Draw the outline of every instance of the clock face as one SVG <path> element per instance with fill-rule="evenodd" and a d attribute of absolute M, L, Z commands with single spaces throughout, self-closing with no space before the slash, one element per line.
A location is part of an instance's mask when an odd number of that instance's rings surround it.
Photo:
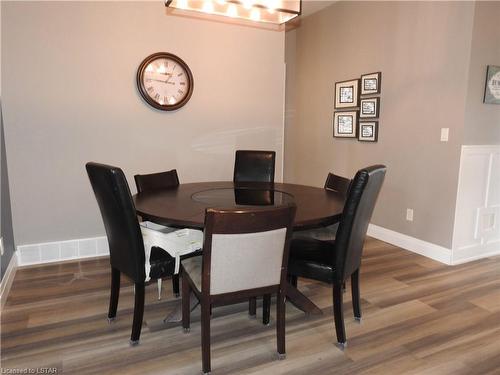
<path fill-rule="evenodd" d="M 185 62 L 177 56 L 167 53 L 156 53 L 146 58 L 141 64 L 137 73 L 137 82 L 140 93 L 147 103 L 158 109 L 168 111 L 178 109 L 187 103 L 191 96 L 193 89 L 193 79 L 191 71 Z"/>

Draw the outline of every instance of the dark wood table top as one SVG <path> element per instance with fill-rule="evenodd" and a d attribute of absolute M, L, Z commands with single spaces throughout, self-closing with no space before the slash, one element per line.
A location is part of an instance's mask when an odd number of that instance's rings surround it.
<path fill-rule="evenodd" d="M 235 183 L 227 181 L 221 182 L 208 182 L 181 184 L 176 188 L 159 190 L 137 194 L 134 198 L 137 213 L 146 219 L 164 225 L 171 225 L 194 228 L 203 228 L 204 224 L 205 209 L 211 207 L 225 208 L 252 207 L 256 208 L 261 207 L 277 206 L 292 201 L 297 205 L 297 209 L 294 227 L 295 230 L 300 230 L 333 224 L 339 220 L 344 204 L 344 197 L 337 193 L 320 188 L 308 186 L 284 183 L 269 184 L 265 183 Z"/>

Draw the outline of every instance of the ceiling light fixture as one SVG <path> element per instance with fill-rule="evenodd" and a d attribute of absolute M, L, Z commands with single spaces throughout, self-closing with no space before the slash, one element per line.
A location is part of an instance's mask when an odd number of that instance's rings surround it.
<path fill-rule="evenodd" d="M 279 25 L 283 24 L 295 18 L 301 14 L 301 0 L 206 0 L 166 0 L 165 4 L 167 8 L 177 9 L 183 11 L 191 11 L 213 15 L 244 19 L 249 21 Z"/>

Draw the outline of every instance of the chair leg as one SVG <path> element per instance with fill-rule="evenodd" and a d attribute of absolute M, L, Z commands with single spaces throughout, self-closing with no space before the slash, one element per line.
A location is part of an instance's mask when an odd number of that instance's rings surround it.
<path fill-rule="evenodd" d="M 345 328 L 344 324 L 343 311 L 343 300 L 342 283 L 333 283 L 333 294 L 334 316 L 335 326 L 337 339 L 338 343 L 343 347 L 345 346 L 346 340 Z"/>
<path fill-rule="evenodd" d="M 285 346 L 285 307 L 286 309 L 285 303 L 286 295 L 283 291 L 279 291 L 277 295 L 277 315 L 276 319 L 277 339 L 277 343 L 278 359 L 285 359 L 286 355 Z"/>
<path fill-rule="evenodd" d="M 256 297 L 253 297 L 249 299 L 249 316 L 251 317 L 255 317 L 256 315 Z"/>
<path fill-rule="evenodd" d="M 290 284 L 296 288 L 297 288 L 298 277 L 293 275 L 288 275 L 288 280 Z"/>
<path fill-rule="evenodd" d="M 265 325 L 269 325 L 270 319 L 270 311 L 271 299 L 271 295 L 269 294 L 267 294 L 263 296 L 263 324 Z"/>
<path fill-rule="evenodd" d="M 108 315 L 108 322 L 112 322 L 116 317 L 120 288 L 120 272 L 117 268 L 112 268 L 111 273 L 111 288 L 110 301 Z"/>
<path fill-rule="evenodd" d="M 173 294 L 176 296 L 174 297 L 179 297 L 180 290 L 179 285 L 179 276 L 178 274 L 174 274 L 173 276 L 172 274 L 172 280 Z"/>
<path fill-rule="evenodd" d="M 353 311 L 355 320 L 360 321 L 361 321 L 360 295 L 359 282 L 359 267 L 351 276 L 351 287 L 352 295 Z"/>
<path fill-rule="evenodd" d="M 160 278 L 158 278 L 157 281 L 158 296 L 158 300 L 161 300 L 161 296 L 162 284 L 162 279 Z"/>
<path fill-rule="evenodd" d="M 210 305 L 209 301 L 205 301 L 201 300 L 201 341 L 202 347 L 202 369 L 204 374 L 208 374 L 211 370 L 210 347 Z"/>
<path fill-rule="evenodd" d="M 182 306 L 182 326 L 185 333 L 188 333 L 190 330 L 190 317 L 191 307 L 190 305 L 191 291 L 189 283 L 186 277 L 182 277 L 182 302 L 181 300 Z"/>
<path fill-rule="evenodd" d="M 130 341 L 131 345 L 137 345 L 139 342 L 143 320 L 144 307 L 145 293 L 145 285 L 144 282 L 135 283 L 135 299 L 132 332 Z"/>

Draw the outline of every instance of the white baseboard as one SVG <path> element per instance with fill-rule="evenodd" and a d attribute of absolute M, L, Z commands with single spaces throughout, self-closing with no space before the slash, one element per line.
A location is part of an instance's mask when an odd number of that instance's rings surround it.
<path fill-rule="evenodd" d="M 452 250 L 444 247 L 437 245 L 406 235 L 372 224 L 370 224 L 368 230 L 368 235 L 377 239 L 427 257 L 445 264 L 450 265 L 452 264 Z"/>
<path fill-rule="evenodd" d="M 493 241 L 489 243 L 460 248 L 453 250 L 452 259 L 452 265 L 460 264 L 484 258 L 493 256 L 500 255 L 500 241 Z"/>
<path fill-rule="evenodd" d="M 0 307 L 2 310 L 9 294 L 12 283 L 14 279 L 17 268 L 18 267 L 16 254 L 14 253 L 12 256 L 3 278 L 2 278 L 1 282 L 0 291 Z"/>
<path fill-rule="evenodd" d="M 107 237 L 99 237 L 44 243 L 25 245 L 18 246 L 9 266 L 14 262 L 14 267 L 33 265 L 89 258 L 100 256 L 109 255 Z M 500 242 L 496 241 L 485 245 L 453 250 L 400 233 L 370 223 L 367 235 L 448 265 L 459 264 L 482 258 L 500 254 Z M 7 271 L 2 284 L 2 292 L 4 283 L 8 276 Z"/>
<path fill-rule="evenodd" d="M 17 246 L 17 250 L 18 266 L 23 266 L 41 264 L 94 257 L 109 254 L 108 242 L 106 237 L 96 237 L 92 238 L 88 238 L 65 241 L 52 242 L 24 245 Z"/>

